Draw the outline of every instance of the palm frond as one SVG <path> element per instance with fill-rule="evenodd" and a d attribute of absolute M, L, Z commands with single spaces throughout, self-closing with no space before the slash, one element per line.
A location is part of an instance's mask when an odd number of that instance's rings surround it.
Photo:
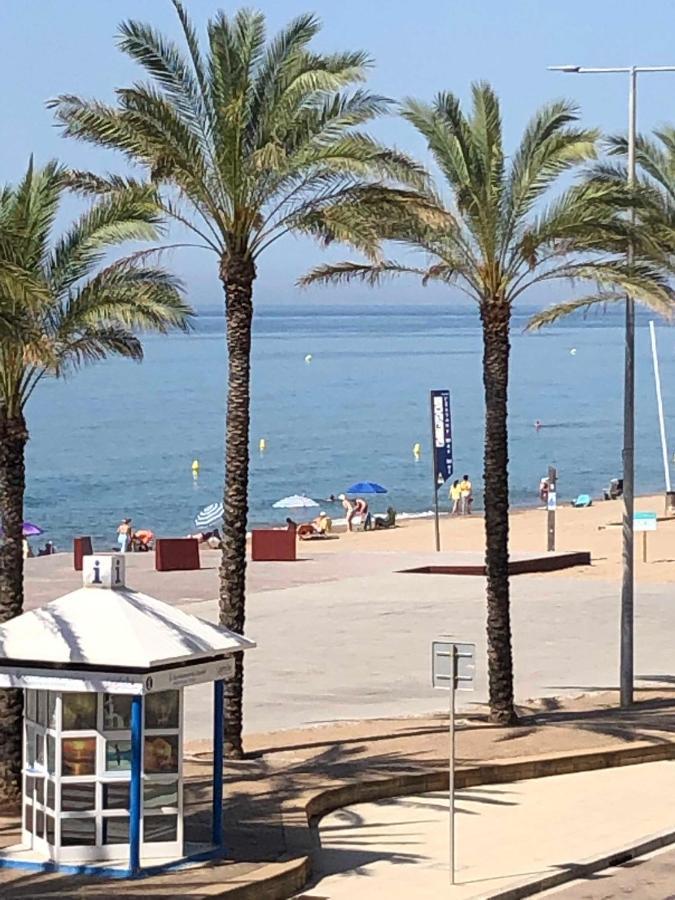
<path fill-rule="evenodd" d="M 47 267 L 47 277 L 57 295 L 71 287 L 80 279 L 86 276 L 93 266 L 101 262 L 110 248 L 131 241 L 152 241 L 158 239 L 162 219 L 153 188 L 147 185 L 138 185 L 108 194 L 87 210 L 56 242 Z"/>
<path fill-rule="evenodd" d="M 537 313 L 530 318 L 526 326 L 526 331 L 537 331 L 566 317 L 580 311 L 586 312 L 598 305 L 607 305 L 626 300 L 626 295 L 618 291 L 599 291 L 594 294 L 590 294 L 567 301 L 557 303 Z"/>
<path fill-rule="evenodd" d="M 414 274 L 423 277 L 426 273 L 424 269 L 403 265 L 391 260 L 384 260 L 375 264 L 348 262 L 320 265 L 311 270 L 298 280 L 298 285 L 304 287 L 317 284 L 346 284 L 356 281 L 372 286 L 380 284 L 384 279 L 402 274 Z"/>

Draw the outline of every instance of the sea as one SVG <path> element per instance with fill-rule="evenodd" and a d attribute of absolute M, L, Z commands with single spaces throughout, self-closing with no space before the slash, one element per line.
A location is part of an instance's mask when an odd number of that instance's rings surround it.
<path fill-rule="evenodd" d="M 286 495 L 304 494 L 339 519 L 341 508 L 324 499 L 363 479 L 381 483 L 389 493 L 371 497 L 371 509 L 382 512 L 390 505 L 407 517 L 428 516 L 433 506 L 429 389 L 450 389 L 455 473 L 472 477 L 478 510 L 482 506 L 483 398 L 480 325 L 476 310 L 469 306 L 359 305 L 305 305 L 260 306 L 255 313 L 252 358 L 252 404 L 249 526 L 283 521 L 287 513 L 272 506 Z M 222 498 L 226 381 L 225 326 L 221 310 L 204 310 L 189 335 L 145 336 L 145 358 L 141 365 L 114 358 L 78 371 L 66 380 L 43 380 L 28 405 L 30 437 L 27 456 L 26 518 L 40 526 L 59 549 L 68 549 L 74 535 L 90 534 L 100 549 L 112 547 L 120 518 L 131 516 L 135 525 L 166 536 L 188 534 L 199 509 Z M 573 318 L 535 335 L 524 331 L 531 310 L 520 309 L 513 319 L 509 409 L 511 503 L 519 507 L 538 503 L 538 483 L 550 464 L 557 466 L 559 501 L 587 492 L 597 497 L 612 477 L 621 475 L 623 368 L 623 319 L 620 308 Z M 636 345 L 637 379 L 636 484 L 638 492 L 663 491 L 664 479 L 647 314 L 639 314 Z M 675 451 L 675 331 L 660 321 L 657 328 L 666 428 Z M 447 489 L 440 491 L 441 508 L 448 511 Z M 199 460 L 199 477 L 193 477 L 192 461 Z M 419 442 L 419 459 L 412 449 Z"/>

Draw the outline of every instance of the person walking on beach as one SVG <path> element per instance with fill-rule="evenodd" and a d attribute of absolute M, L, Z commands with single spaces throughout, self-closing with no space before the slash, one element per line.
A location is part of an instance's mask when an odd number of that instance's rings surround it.
<path fill-rule="evenodd" d="M 449 498 L 452 503 L 451 515 L 456 516 L 459 512 L 461 497 L 460 482 L 457 478 L 453 483 L 449 491 Z"/>
<path fill-rule="evenodd" d="M 471 515 L 471 506 L 473 501 L 472 492 L 472 484 L 467 474 L 464 474 L 462 480 L 459 485 L 460 497 L 460 515 Z"/>
<path fill-rule="evenodd" d="M 119 552 L 126 553 L 130 547 L 132 536 L 132 520 L 129 518 L 125 518 L 119 525 L 117 530 L 118 538 Z"/>

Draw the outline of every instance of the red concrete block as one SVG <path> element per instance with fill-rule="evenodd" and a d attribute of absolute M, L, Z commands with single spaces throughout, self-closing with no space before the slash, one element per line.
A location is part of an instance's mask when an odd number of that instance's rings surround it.
<path fill-rule="evenodd" d="M 91 537 L 87 536 L 81 536 L 73 539 L 73 543 L 74 571 L 82 571 L 83 567 L 83 556 L 92 555 L 93 551 Z"/>
<path fill-rule="evenodd" d="M 253 529 L 252 534 L 252 561 L 296 561 L 296 535 L 294 530 L 264 529 Z"/>
<path fill-rule="evenodd" d="M 157 571 L 194 570 L 200 570 L 199 544 L 196 538 L 160 538 L 155 541 L 155 567 Z"/>

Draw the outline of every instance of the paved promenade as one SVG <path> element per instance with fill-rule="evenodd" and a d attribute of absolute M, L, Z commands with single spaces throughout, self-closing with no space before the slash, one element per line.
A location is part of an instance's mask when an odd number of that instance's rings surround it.
<path fill-rule="evenodd" d="M 448 878 L 448 795 L 438 793 L 358 805 L 335 812 L 324 819 L 320 827 L 321 850 L 314 863 L 316 879 L 308 894 L 330 900 L 385 900 L 392 898 L 430 900 L 445 897 L 461 900 L 484 897 L 565 868 L 574 863 L 611 853 L 640 838 L 675 828 L 671 801 L 675 788 L 675 761 L 668 761 L 495 785 L 486 785 L 457 792 L 457 885 L 450 888 Z M 617 896 L 601 880 L 595 893 L 586 893 L 579 885 L 560 896 L 604 898 Z M 663 899 L 675 891 L 675 881 L 660 881 L 660 892 L 649 895 Z M 666 873 L 668 856 L 661 859 L 662 873 Z"/>
<path fill-rule="evenodd" d="M 480 577 L 402 574 L 399 570 L 438 560 L 437 555 L 378 552 L 315 555 L 293 563 L 254 563 L 250 565 L 246 633 L 259 643 L 246 659 L 245 723 L 248 732 L 271 731 L 346 719 L 423 714 L 446 708 L 446 697 L 430 688 L 430 640 L 445 631 L 477 645 L 477 691 L 463 698 L 483 703 L 486 697 L 484 580 Z M 524 575 L 512 578 L 512 597 L 516 695 L 520 701 L 543 696 L 568 696 L 616 685 L 618 666 L 619 585 L 558 576 Z M 673 585 L 636 586 L 636 671 L 639 686 L 651 687 L 675 677 Z M 205 553 L 200 572 L 157 573 L 152 569 L 153 555 L 129 555 L 127 583 L 213 621 L 217 620 L 217 553 Z M 35 606 L 80 585 L 79 575 L 72 571 L 69 555 L 30 560 L 27 573 L 27 606 Z M 194 688 L 188 698 L 187 731 L 189 739 L 210 735 L 210 695 L 203 688 Z"/>
<path fill-rule="evenodd" d="M 250 757 L 240 763 L 227 763 L 224 812 L 229 857 L 223 863 L 130 882 L 116 882 L 79 876 L 41 875 L 0 868 L 0 896 L 5 900 L 76 897 L 94 900 L 138 900 L 142 897 L 168 898 L 231 896 L 248 883 L 248 897 L 268 897 L 261 886 L 250 886 L 250 880 L 291 875 L 292 883 L 285 896 L 298 892 L 308 876 L 306 858 L 317 850 L 317 842 L 307 823 L 324 813 L 383 797 L 442 790 L 447 776 L 447 720 L 438 718 L 367 721 L 249 737 Z M 587 771 L 593 766 L 675 758 L 675 691 L 643 692 L 631 713 L 617 711 L 615 693 L 564 701 L 552 712 L 533 706 L 537 726 L 530 715 L 519 728 L 497 729 L 478 719 L 463 722 L 457 736 L 460 784 L 472 783 L 471 797 L 481 799 L 476 815 L 500 805 L 510 827 L 510 810 L 517 816 L 519 803 L 510 800 L 521 788 L 505 782 L 564 771 Z M 211 767 L 210 742 L 192 748 L 185 763 L 189 832 L 211 822 L 202 815 L 210 796 L 207 784 Z M 343 819 L 344 847 L 333 845 L 330 872 L 351 871 L 354 848 Z M 18 820 L 0 819 L 0 845 L 17 842 Z M 424 870 L 419 834 L 398 863 L 412 863 Z M 377 848 L 372 841 L 367 848 L 368 864 L 392 858 L 383 837 Z M 303 894 L 317 899 L 327 895 L 310 887 Z M 487 804 L 486 799 L 507 798 L 504 804 Z M 445 833 L 440 809 L 440 834 Z M 615 803 L 607 819 L 615 815 Z"/>

